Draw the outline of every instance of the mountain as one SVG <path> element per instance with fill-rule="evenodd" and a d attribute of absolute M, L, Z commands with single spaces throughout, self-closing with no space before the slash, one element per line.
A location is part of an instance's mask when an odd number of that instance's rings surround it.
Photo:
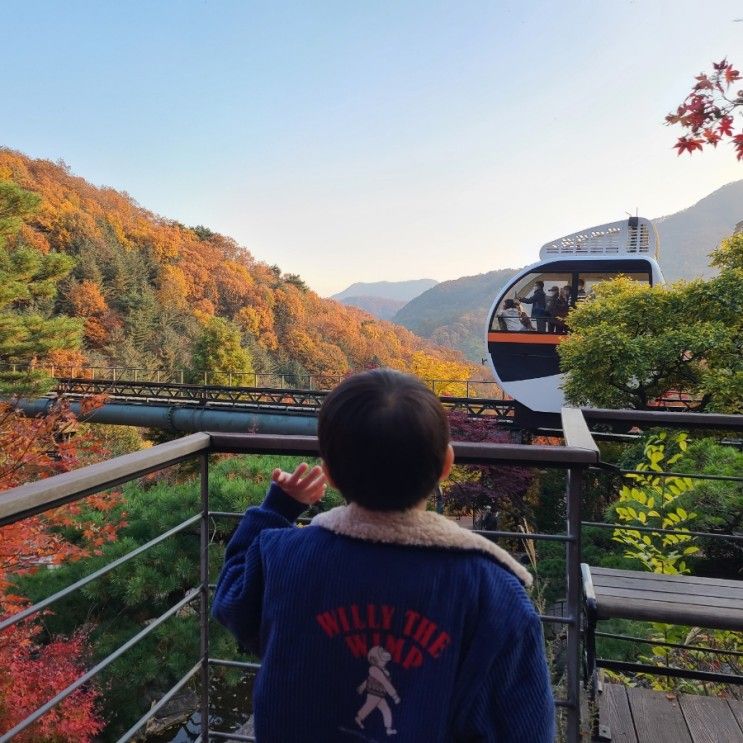
<path fill-rule="evenodd" d="M 456 339 L 464 330 L 461 326 L 471 327 L 476 317 L 479 317 L 479 332 L 485 326 L 485 313 L 492 303 L 498 289 L 516 273 L 516 268 L 502 268 L 495 271 L 441 282 L 406 304 L 394 317 L 394 321 L 425 338 L 430 338 L 436 333 L 451 334 L 451 339 Z M 458 343 L 454 346 L 461 349 Z"/>
<path fill-rule="evenodd" d="M 727 184 L 685 210 L 653 220 L 660 237 L 660 262 L 666 281 L 710 276 L 715 272 L 708 266 L 708 256 L 723 238 L 733 233 L 736 223 L 743 220 L 743 180 Z"/>
<path fill-rule="evenodd" d="M 472 361 L 478 362 L 485 353 L 484 334 L 487 313 L 497 293 L 519 269 L 500 269 L 486 273 L 443 282 L 431 288 L 405 305 L 392 319 L 418 335 L 459 350 Z M 737 222 L 743 220 L 743 179 L 724 186 L 685 210 L 653 220 L 659 234 L 660 244 L 660 264 L 667 281 L 711 276 L 712 272 L 708 265 L 708 255 L 725 236 L 732 234 Z"/>
<path fill-rule="evenodd" d="M 437 280 L 429 279 L 416 279 L 418 280 L 399 281 L 393 282 L 389 281 L 373 282 L 366 283 L 362 282 L 355 283 L 330 298 L 340 301 L 356 297 L 374 297 L 399 301 L 404 303 L 408 302 L 437 284 Z"/>
<path fill-rule="evenodd" d="M 344 305 L 356 307 L 382 320 L 391 320 L 398 311 L 408 303 L 403 300 L 398 300 L 375 296 L 349 296 L 338 300 Z"/>
<path fill-rule="evenodd" d="M 75 364 L 134 367 L 167 374 L 197 365 L 196 348 L 211 334 L 227 332 L 217 318 L 227 321 L 250 356 L 253 369 L 260 373 L 345 375 L 350 370 L 383 364 L 431 378 L 464 378 L 475 370 L 458 353 L 417 337 L 402 326 L 376 320 L 365 312 L 316 295 L 298 276 L 261 262 L 233 240 L 201 226 L 188 227 L 143 209 L 128 195 L 109 188 L 98 188 L 71 173 L 67 165 L 32 159 L 11 149 L 0 148 L 0 178 L 40 195 L 40 207 L 25 219 L 8 250 L 23 244 L 41 252 L 58 251 L 73 257 L 75 264 L 70 274 L 59 284 L 57 296 L 38 305 L 46 314 L 80 317 L 84 326 L 83 357 L 77 356 Z"/>

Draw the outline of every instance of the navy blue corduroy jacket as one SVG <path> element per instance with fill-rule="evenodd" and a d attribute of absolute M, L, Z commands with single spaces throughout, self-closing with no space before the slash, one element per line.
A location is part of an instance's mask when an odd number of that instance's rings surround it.
<path fill-rule="evenodd" d="M 353 504 L 319 515 L 309 527 L 297 528 L 293 523 L 305 508 L 273 484 L 262 506 L 247 511 L 229 543 L 211 611 L 245 647 L 255 651 L 264 661 L 254 688 L 255 729 L 258 743 L 319 743 L 396 740 L 408 743 L 467 741 L 546 743 L 554 740 L 554 709 L 539 618 L 521 583 L 530 581 L 525 570 L 501 549 L 436 514 L 417 510 L 391 513 L 370 512 Z"/>

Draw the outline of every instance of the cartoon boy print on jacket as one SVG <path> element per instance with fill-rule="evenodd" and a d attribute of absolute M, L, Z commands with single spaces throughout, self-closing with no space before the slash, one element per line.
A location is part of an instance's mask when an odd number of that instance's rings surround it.
<path fill-rule="evenodd" d="M 379 709 L 382 715 L 384 726 L 388 736 L 394 735 L 398 732 L 392 726 L 392 714 L 386 696 L 390 696 L 396 705 L 400 703 L 400 698 L 395 688 L 390 681 L 390 673 L 385 667 L 392 658 L 391 654 L 379 646 L 375 646 L 368 652 L 367 659 L 370 665 L 367 679 L 356 689 L 359 694 L 366 692 L 366 699 L 363 705 L 356 715 L 355 721 L 359 728 L 364 729 L 364 721 L 374 709 Z"/>
<path fill-rule="evenodd" d="M 315 616 L 318 627 L 328 639 L 342 642 L 354 662 L 354 669 L 361 660 L 368 662 L 367 678 L 355 689 L 359 695 L 367 694 L 359 711 L 346 710 L 342 713 L 347 721 L 353 716 L 357 729 L 374 728 L 379 724 L 379 716 L 371 714 L 379 709 L 387 736 L 396 735 L 389 699 L 396 704 L 400 704 L 400 695 L 392 682 L 393 674 L 398 684 L 415 683 L 419 668 L 437 662 L 453 643 L 450 634 L 435 621 L 418 610 L 382 603 L 353 603 L 323 610 Z M 396 713 L 399 728 L 404 727 L 405 711 Z M 342 727 L 343 732 L 352 734 L 356 732 Z M 392 665 L 392 672 L 386 667 Z"/>

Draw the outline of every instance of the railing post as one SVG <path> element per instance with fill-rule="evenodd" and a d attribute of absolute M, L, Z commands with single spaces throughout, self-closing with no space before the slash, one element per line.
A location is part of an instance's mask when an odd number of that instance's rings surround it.
<path fill-rule="evenodd" d="M 200 490 L 201 510 L 200 533 L 200 650 L 201 662 L 200 685 L 200 743 L 208 743 L 209 737 L 209 621 L 209 510 L 208 487 L 208 452 L 200 454 Z"/>
<path fill-rule="evenodd" d="M 586 468 L 571 467 L 567 473 L 566 500 L 566 532 L 569 540 L 566 544 L 566 577 L 568 612 L 572 621 L 567 625 L 567 648 L 566 671 L 567 700 L 569 705 L 567 709 L 567 742 L 578 743 L 580 739 L 580 620 L 581 610 L 581 573 L 580 569 L 581 549 L 581 498 Z"/>

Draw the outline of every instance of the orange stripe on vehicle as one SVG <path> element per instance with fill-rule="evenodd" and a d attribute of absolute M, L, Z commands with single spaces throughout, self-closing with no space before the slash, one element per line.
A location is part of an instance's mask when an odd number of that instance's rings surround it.
<path fill-rule="evenodd" d="M 488 332 L 488 342 L 527 344 L 534 344 L 557 345 L 568 337 L 564 334 L 553 334 L 533 332 L 523 332 L 514 331 L 510 332 Z"/>

